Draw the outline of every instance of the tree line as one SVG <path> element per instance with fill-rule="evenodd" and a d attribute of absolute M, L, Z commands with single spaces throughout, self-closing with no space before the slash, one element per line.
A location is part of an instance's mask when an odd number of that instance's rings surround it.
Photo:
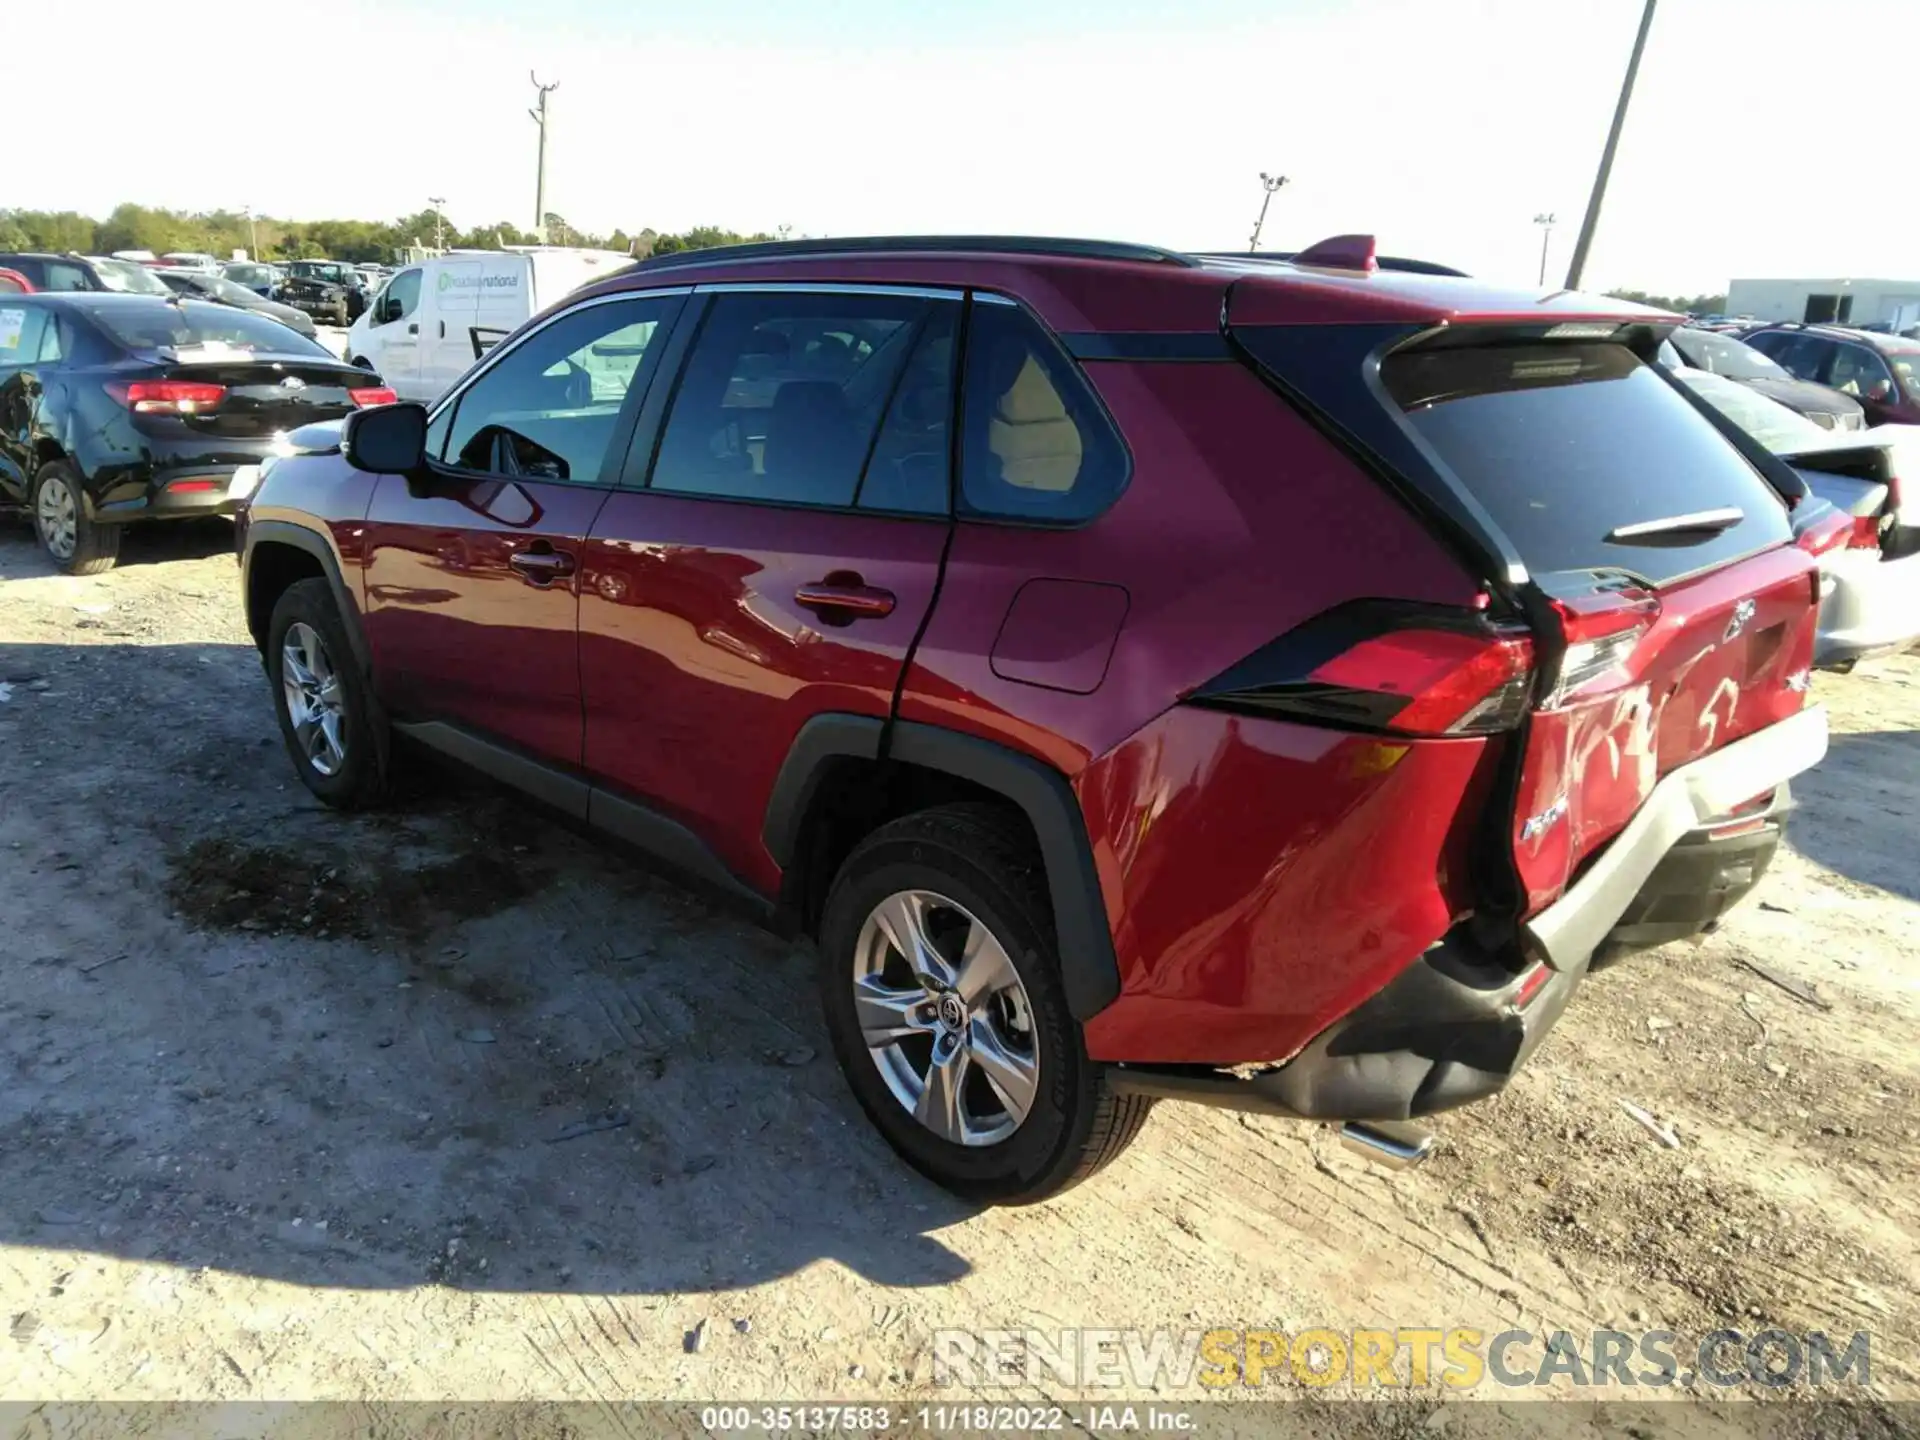
<path fill-rule="evenodd" d="M 187 212 L 122 203 L 103 221 L 79 213 L 0 209 L 0 251 L 107 254 L 117 251 L 202 252 L 225 258 L 237 249 L 265 260 L 328 258 L 360 263 L 392 263 L 413 247 L 487 249 L 538 243 L 538 236 L 507 221 L 463 230 L 446 224 L 430 208 L 390 222 L 355 220 L 292 221 L 225 210 Z M 767 233 L 742 234 L 709 225 L 665 235 L 643 227 L 630 235 L 620 228 L 605 236 L 571 227 L 560 215 L 546 216 L 549 242 L 648 255 L 777 238 Z"/>
<path fill-rule="evenodd" d="M 1693 296 L 1652 294 L 1631 289 L 1616 289 L 1605 292 L 1610 297 L 1646 305 L 1676 313 L 1702 315 L 1725 314 L 1727 297 L 1725 292 L 1715 294 L 1705 293 Z"/>

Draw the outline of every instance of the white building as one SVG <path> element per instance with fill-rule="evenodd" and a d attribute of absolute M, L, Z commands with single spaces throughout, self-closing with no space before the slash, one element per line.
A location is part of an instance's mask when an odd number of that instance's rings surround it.
<path fill-rule="evenodd" d="M 1726 311 L 1731 316 L 1749 316 L 1759 320 L 1862 325 L 1882 322 L 1897 331 L 1920 324 L 1920 280 L 1854 279 L 1735 279 L 1729 284 Z"/>

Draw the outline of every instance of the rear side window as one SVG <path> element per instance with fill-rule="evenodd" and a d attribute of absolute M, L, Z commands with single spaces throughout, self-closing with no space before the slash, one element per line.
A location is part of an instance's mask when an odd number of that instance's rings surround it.
<path fill-rule="evenodd" d="M 1101 513 L 1117 496 L 1127 480 L 1128 457 L 1104 412 L 1071 361 L 1041 326 L 1017 306 L 1000 303 L 975 303 L 967 339 L 960 509 L 971 516 L 1051 523 L 1078 523 Z"/>
<path fill-rule="evenodd" d="M 939 303 L 928 318 L 899 383 L 857 495 L 858 507 L 864 509 L 944 516 L 949 511 L 955 342 L 959 305 Z"/>
<path fill-rule="evenodd" d="M 1663 376 L 1619 344 L 1536 344 L 1421 350 L 1387 357 L 1381 379 L 1414 428 L 1483 505 L 1535 573 L 1606 568 L 1626 569 L 1659 584 L 1790 540 L 1785 504 L 1768 483 Z M 1732 508 L 1743 518 L 1717 533 L 1696 530 L 1630 538 L 1615 534 L 1627 527 Z"/>
<path fill-rule="evenodd" d="M 26 366 L 35 363 L 40 353 L 46 316 L 40 307 L 29 305 L 0 306 L 0 367 Z"/>
<path fill-rule="evenodd" d="M 689 355 L 665 425 L 650 485 L 657 490 L 770 502 L 835 507 L 851 506 L 903 371 L 936 301 L 896 294 L 767 292 L 716 295 Z"/>

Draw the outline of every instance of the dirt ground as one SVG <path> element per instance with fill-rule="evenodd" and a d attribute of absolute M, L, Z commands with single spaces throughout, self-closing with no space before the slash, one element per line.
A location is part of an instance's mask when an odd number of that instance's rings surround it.
<path fill-rule="evenodd" d="M 88 580 L 54 575 L 18 525 L 0 527 L 0 1319 L 0 1398 L 690 1399 L 935 1396 L 928 1340 L 937 1327 L 1476 1327 L 1871 1331 L 1874 1395 L 1920 1398 L 1920 1110 L 1920 845 L 1920 660 L 1887 662 L 1817 684 L 1836 728 L 1830 759 L 1800 785 L 1791 841 L 1759 893 L 1710 941 L 1648 954 L 1593 978 L 1530 1068 L 1501 1098 L 1442 1119 L 1436 1159 L 1397 1178 L 1367 1167 L 1320 1128 L 1162 1104 L 1137 1147 L 1095 1182 L 1039 1209 L 976 1211 L 916 1178 L 874 1136 L 840 1082 L 815 1014 L 807 954 L 473 782 L 423 778 L 391 813 L 346 819 L 311 802 L 288 765 L 241 615 L 225 526 L 135 532 L 116 571 Z M 1639 1105 L 1679 1140 L 1670 1149 L 1621 1108 Z"/>

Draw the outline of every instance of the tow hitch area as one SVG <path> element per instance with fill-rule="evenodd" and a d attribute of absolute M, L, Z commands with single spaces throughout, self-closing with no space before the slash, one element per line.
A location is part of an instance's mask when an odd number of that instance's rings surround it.
<path fill-rule="evenodd" d="M 1434 1144 L 1433 1134 L 1407 1122 L 1391 1121 L 1351 1121 L 1340 1126 L 1339 1137 L 1343 1146 L 1375 1164 L 1390 1170 L 1406 1170 L 1428 1159 Z"/>

